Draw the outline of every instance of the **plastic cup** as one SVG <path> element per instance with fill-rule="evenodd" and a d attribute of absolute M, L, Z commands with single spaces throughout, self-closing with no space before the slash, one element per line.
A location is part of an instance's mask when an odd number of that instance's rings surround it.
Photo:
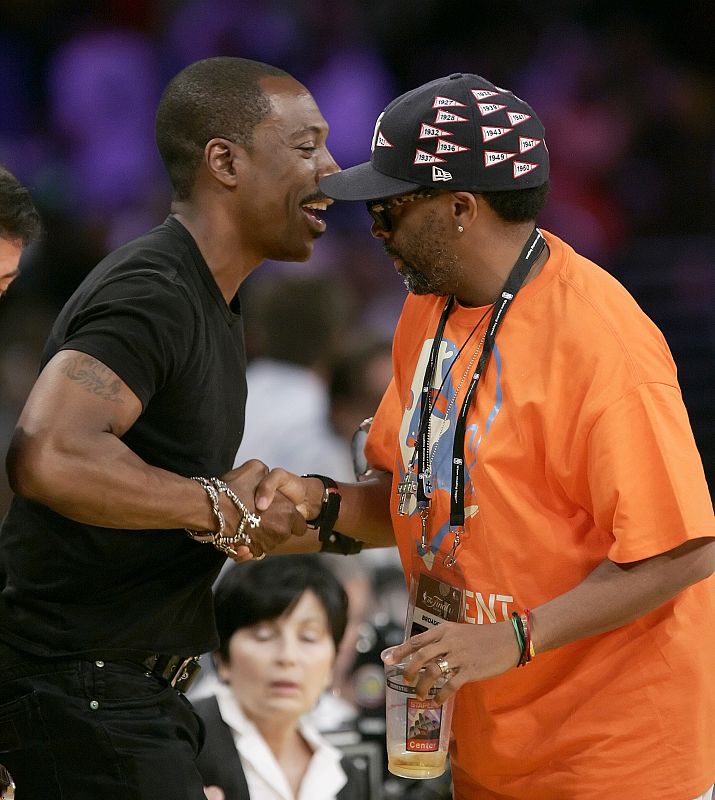
<path fill-rule="evenodd" d="M 450 735 L 454 696 L 450 696 L 443 705 L 436 704 L 434 697 L 446 680 L 441 679 L 430 690 L 429 696 L 424 700 L 417 697 L 414 686 L 409 684 L 404 677 L 405 663 L 385 666 L 386 694 L 386 738 L 388 769 L 394 775 L 414 779 L 426 779 L 438 777 L 445 772 Z"/>

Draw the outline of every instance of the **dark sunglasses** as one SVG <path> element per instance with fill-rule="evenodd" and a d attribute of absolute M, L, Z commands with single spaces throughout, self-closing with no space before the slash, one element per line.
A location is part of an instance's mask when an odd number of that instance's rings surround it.
<path fill-rule="evenodd" d="M 392 227 L 389 212 L 390 209 L 418 199 L 428 198 L 436 194 L 436 190 L 426 188 L 400 196 L 368 202 L 367 209 L 375 223 L 384 231 L 390 231 Z"/>

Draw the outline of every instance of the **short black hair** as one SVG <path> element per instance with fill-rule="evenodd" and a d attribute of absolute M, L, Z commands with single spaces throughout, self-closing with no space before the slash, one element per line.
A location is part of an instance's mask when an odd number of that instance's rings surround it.
<path fill-rule="evenodd" d="M 507 222 L 518 223 L 535 220 L 545 205 L 549 188 L 549 182 L 547 181 L 536 187 L 519 189 L 515 190 L 483 192 L 479 193 L 499 216 L 503 220 Z"/>
<path fill-rule="evenodd" d="M 186 67 L 172 79 L 162 94 L 156 117 L 155 130 L 157 145 L 172 184 L 174 199 L 183 200 L 188 198 L 193 187 L 196 171 L 201 161 L 206 143 L 214 137 L 223 137 L 250 149 L 255 126 L 270 112 L 269 99 L 259 85 L 260 79 L 268 77 L 291 77 L 288 73 L 277 67 L 253 60 L 231 57 L 215 57 L 196 62 Z"/>
<path fill-rule="evenodd" d="M 34 204 L 29 190 L 19 182 L 15 176 L 6 169 L 0 165 L 0 238 L 20 241 L 24 247 L 39 235 L 41 227 L 40 218 Z"/>
<path fill-rule="evenodd" d="M 310 590 L 317 596 L 326 613 L 330 632 L 337 651 L 345 631 L 348 618 L 348 599 L 344 588 L 320 556 L 312 554 L 267 557 L 263 560 L 231 565 L 220 579 L 214 591 L 214 603 L 216 622 L 219 638 L 219 651 L 223 660 L 229 661 L 229 641 L 237 630 L 249 627 L 264 621 L 276 619 L 286 612 L 291 611 L 305 591 Z"/>

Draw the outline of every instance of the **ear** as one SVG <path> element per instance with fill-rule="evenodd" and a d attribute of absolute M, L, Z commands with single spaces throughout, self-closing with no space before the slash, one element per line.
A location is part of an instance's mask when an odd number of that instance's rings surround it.
<path fill-rule="evenodd" d="M 230 674 L 228 664 L 224 660 L 220 651 L 217 650 L 212 653 L 212 660 L 217 675 L 223 683 L 229 683 Z"/>
<path fill-rule="evenodd" d="M 210 175 L 226 187 L 235 187 L 238 182 L 238 162 L 242 159 L 244 152 L 240 146 L 226 139 L 217 137 L 208 141 L 204 150 L 204 160 Z"/>
<path fill-rule="evenodd" d="M 462 191 L 457 192 L 453 192 L 451 196 L 451 209 L 454 220 L 454 227 L 461 225 L 465 230 L 474 223 L 479 215 L 479 205 L 476 196 L 470 192 Z"/>

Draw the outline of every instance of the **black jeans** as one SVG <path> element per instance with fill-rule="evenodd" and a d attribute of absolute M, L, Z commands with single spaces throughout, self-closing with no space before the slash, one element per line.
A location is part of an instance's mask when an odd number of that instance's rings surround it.
<path fill-rule="evenodd" d="M 129 661 L 57 661 L 20 654 L 0 642 L 0 762 L 7 767 L 16 785 L 16 800 L 205 800 L 201 778 L 194 762 L 203 741 L 203 727 L 185 697 L 156 677 L 146 675 L 144 667 Z"/>

